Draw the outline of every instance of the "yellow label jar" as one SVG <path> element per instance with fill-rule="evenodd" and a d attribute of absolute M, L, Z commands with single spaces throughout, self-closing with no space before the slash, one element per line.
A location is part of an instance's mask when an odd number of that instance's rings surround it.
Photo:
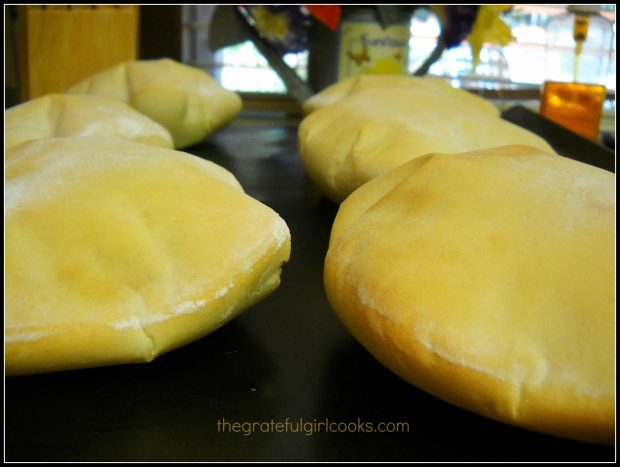
<path fill-rule="evenodd" d="M 360 9 L 346 15 L 342 20 L 340 33 L 338 79 L 364 74 L 407 74 L 410 32 L 409 16 L 405 15 L 396 22 L 391 24 L 384 29 L 373 12 Z"/>

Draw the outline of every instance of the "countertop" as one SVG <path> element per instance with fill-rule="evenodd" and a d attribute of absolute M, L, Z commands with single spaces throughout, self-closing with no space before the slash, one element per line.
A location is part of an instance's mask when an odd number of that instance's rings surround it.
<path fill-rule="evenodd" d="M 5 379 L 5 461 L 501 461 L 614 461 L 615 448 L 557 438 L 498 423 L 446 403 L 411 386 L 380 365 L 346 331 L 330 309 L 322 287 L 323 262 L 337 205 L 324 198 L 306 177 L 300 162 L 296 138 L 298 120 L 243 117 L 186 152 L 209 159 L 232 171 L 249 194 L 273 208 L 287 221 L 292 235 L 292 259 L 284 266 L 281 285 L 273 294 L 205 338 L 164 355 L 149 364 L 126 365 Z M 378 429 L 380 423 L 406 424 L 408 432 L 360 432 L 359 427 L 370 423 Z M 347 432 L 313 432 L 327 422 L 334 428 L 346 428 L 342 423 L 352 423 Z M 590 154 L 586 145 L 576 152 Z M 526 118 L 518 112 L 512 119 Z M 289 432 L 276 431 L 286 425 Z M 616 162 L 611 152 L 611 169 Z"/>

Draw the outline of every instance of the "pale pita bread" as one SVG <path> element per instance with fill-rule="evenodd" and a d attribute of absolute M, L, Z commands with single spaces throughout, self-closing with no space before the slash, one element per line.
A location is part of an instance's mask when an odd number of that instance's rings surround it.
<path fill-rule="evenodd" d="M 175 148 L 184 148 L 201 142 L 211 133 L 233 120 L 241 110 L 242 104 L 239 95 L 224 88 L 204 71 L 169 59 L 126 62 L 103 71 L 72 86 L 67 92 L 74 94 L 91 94 L 102 95 L 119 99 L 168 129 L 173 136 Z"/>
<path fill-rule="evenodd" d="M 23 374 L 136 362 L 146 362 L 167 351 L 204 336 L 277 288 L 281 267 L 290 254 L 290 234 L 284 221 L 271 209 L 245 194 L 231 173 L 210 162 L 188 154 L 125 141 L 118 138 L 46 138 L 9 149 L 6 166 L 5 193 L 5 374 Z"/>

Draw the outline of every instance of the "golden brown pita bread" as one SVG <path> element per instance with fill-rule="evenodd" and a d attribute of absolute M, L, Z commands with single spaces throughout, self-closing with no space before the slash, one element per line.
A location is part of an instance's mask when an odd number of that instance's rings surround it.
<path fill-rule="evenodd" d="M 329 302 L 345 326 L 380 362 L 409 382 L 449 402 L 500 421 L 559 436 L 613 444 L 615 427 L 615 178 L 612 173 L 559 156 L 545 154 L 533 148 L 512 146 L 460 155 L 428 155 L 413 160 L 359 188 L 341 206 L 334 225 L 325 265 L 325 284 Z"/>

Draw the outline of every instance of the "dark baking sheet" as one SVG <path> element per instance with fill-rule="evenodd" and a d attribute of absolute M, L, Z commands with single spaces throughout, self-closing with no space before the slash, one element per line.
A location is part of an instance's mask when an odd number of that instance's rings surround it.
<path fill-rule="evenodd" d="M 546 139 L 558 154 L 610 171 L 615 173 L 615 152 L 602 145 L 573 132 L 554 122 L 542 117 L 537 113 L 522 106 L 516 106 L 509 109 L 502 114 L 502 118 L 528 129 Z"/>
<path fill-rule="evenodd" d="M 299 160 L 296 136 L 297 122 L 249 117 L 240 120 L 187 151 L 214 161 L 234 172 L 248 193 L 275 209 L 288 222 L 292 235 L 292 257 L 283 272 L 281 286 L 275 293 L 211 335 L 148 363 L 5 379 L 5 459 L 9 461 L 451 461 L 614 461 L 615 448 L 561 439 L 498 423 L 449 405 L 407 384 L 377 363 L 341 326 L 327 304 L 322 285 L 323 260 L 337 206 L 322 197 L 305 176 Z M 304 425 L 307 431 L 297 433 L 259 432 L 249 435 L 218 431 L 218 421 L 246 423 L 284 422 L 287 418 L 292 422 L 373 422 L 404 422 L 409 424 L 409 433 L 308 433 L 312 425 Z M 575 154 L 589 154 L 593 145 L 586 140 L 575 147 Z M 519 113 L 508 112 L 508 118 L 527 127 L 532 121 L 519 122 Z M 565 137 L 565 131 L 551 134 L 554 139 Z"/>

